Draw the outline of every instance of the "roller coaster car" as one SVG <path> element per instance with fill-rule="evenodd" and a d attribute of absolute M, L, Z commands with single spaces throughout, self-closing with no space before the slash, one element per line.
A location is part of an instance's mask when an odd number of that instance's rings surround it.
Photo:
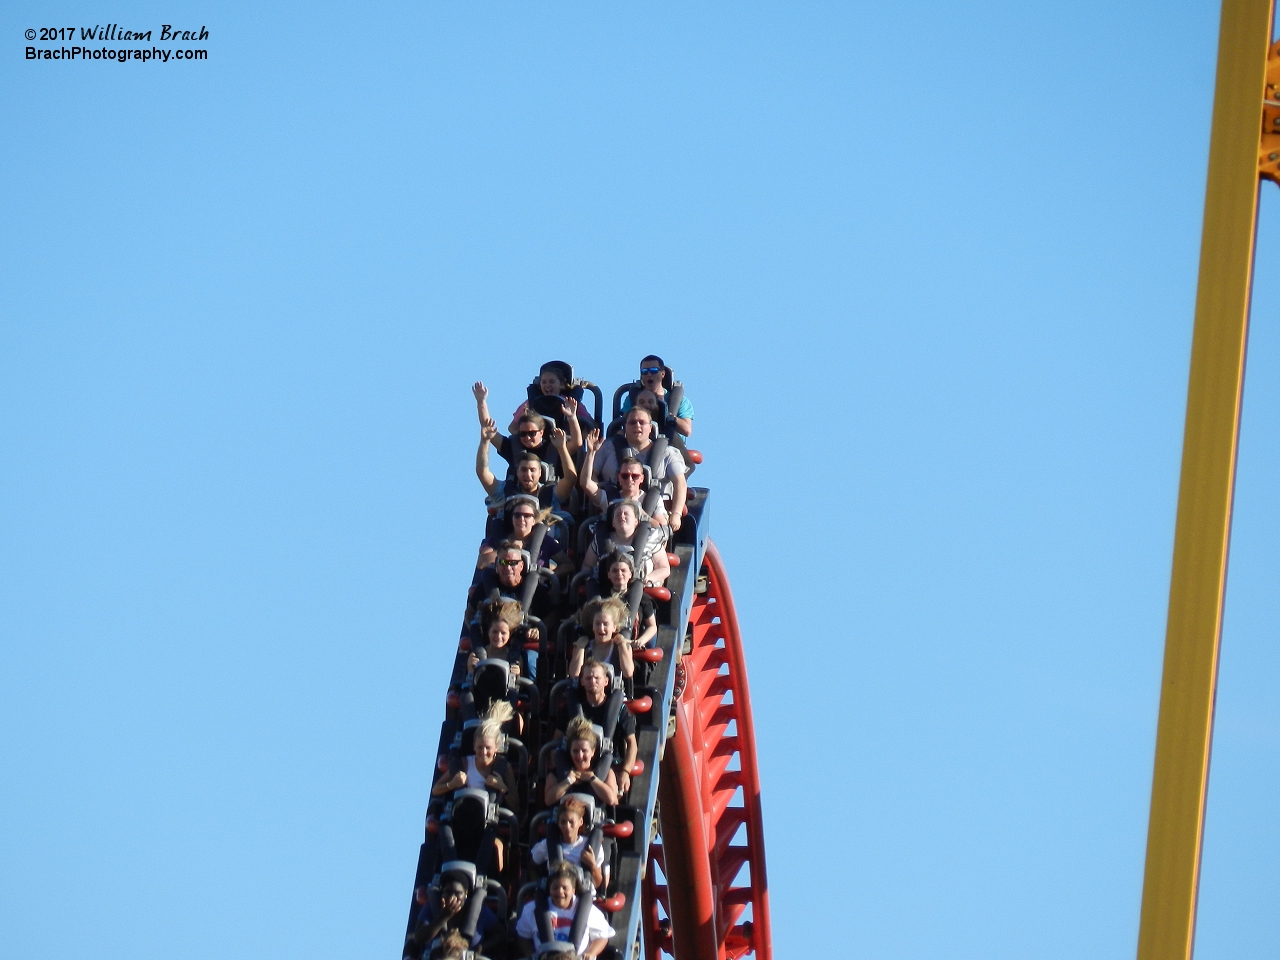
<path fill-rule="evenodd" d="M 664 421 L 669 419 L 673 420 L 683 397 L 683 383 L 674 379 L 674 374 L 670 367 L 666 367 L 663 378 L 663 388 L 665 396 L 657 399 L 659 410 L 657 420 Z M 633 407 L 637 396 L 645 387 L 641 381 L 637 380 L 620 385 L 613 395 L 611 419 L 616 420 L 622 417 L 623 413 L 622 405 L 623 397 L 628 396 Z"/>
<path fill-rule="evenodd" d="M 536 683 L 526 676 L 514 674 L 507 660 L 496 658 L 480 660 L 469 680 L 462 684 L 460 709 L 463 722 L 483 716 L 493 702 L 506 699 L 528 720 L 540 713 L 540 695 Z M 519 654 L 523 658 L 524 650 Z"/>
<path fill-rule="evenodd" d="M 563 780 L 572 768 L 568 747 L 563 736 L 543 745 L 539 752 L 537 782 L 544 784 L 549 773 L 554 773 L 557 780 Z M 603 780 L 607 778 L 610 770 L 614 765 L 615 753 L 611 739 L 605 736 L 604 730 L 599 724 L 591 724 L 600 742 L 592 769 L 598 779 Z M 644 771 L 643 761 L 637 760 L 627 772 L 631 776 L 636 776 Z M 647 696 L 648 704 L 651 710 L 652 699 Z M 588 796 L 576 792 L 573 796 Z"/>
<path fill-rule="evenodd" d="M 546 623 L 539 617 L 526 613 L 522 621 L 511 636 L 511 642 L 518 648 L 530 651 L 539 651 L 542 637 L 550 639 Z M 477 614 L 465 626 L 465 635 L 461 638 L 459 646 L 464 674 L 468 654 L 472 651 L 479 651 L 487 646 L 486 625 L 484 621 L 483 604 L 477 608 Z M 463 681 L 456 671 L 452 683 L 458 684 Z M 538 640 L 529 640 L 528 636 L 531 631 L 536 631 Z M 509 596 L 503 599 L 517 599 Z M 525 665 L 522 658 L 522 670 Z"/>
<path fill-rule="evenodd" d="M 660 550 L 664 552 L 670 528 L 647 518 L 638 523 L 630 543 L 619 543 L 614 539 L 612 525 L 614 509 L 624 501 L 615 500 L 610 503 L 607 513 L 588 519 L 578 528 L 577 554 L 585 560 L 589 549 L 593 549 L 597 559 L 597 566 L 583 569 L 582 573 L 590 571 L 592 576 L 599 577 L 598 563 L 616 551 L 630 555 L 636 567 L 652 559 Z M 641 507 L 648 512 L 662 499 L 658 490 L 649 490 Z M 571 589 L 570 596 L 575 602 L 578 598 Z"/>
<path fill-rule="evenodd" d="M 572 365 L 564 361 L 552 361 L 545 366 L 553 365 L 558 368 L 557 373 L 566 384 L 567 395 L 582 404 L 586 393 L 591 392 L 595 401 L 595 412 L 592 421 L 596 426 L 600 425 L 603 413 L 603 395 L 601 389 L 595 384 L 586 380 L 575 378 Z M 529 408 L 553 421 L 562 429 L 568 429 L 568 415 L 564 407 L 565 396 L 543 394 L 539 376 L 531 381 L 527 388 L 527 399 Z"/>
<path fill-rule="evenodd" d="M 528 844 L 531 849 L 541 841 L 546 841 L 546 858 L 542 864 L 533 864 L 538 876 L 545 876 L 551 864 L 566 858 L 562 855 L 560 846 L 563 840 L 558 823 L 560 806 L 569 798 L 584 805 L 588 811 L 578 835 L 586 838 L 586 847 L 591 849 L 598 865 L 603 869 L 607 878 L 617 874 L 613 868 L 616 857 L 616 845 L 614 841 L 613 820 L 607 820 L 603 809 L 597 805 L 595 797 L 587 794 L 573 793 L 563 798 L 552 808 L 539 812 L 530 820 Z M 608 879 L 601 888 L 602 892 L 607 892 L 609 884 Z"/>
<path fill-rule="evenodd" d="M 654 428 L 680 452 L 686 463 L 686 475 L 690 475 L 703 460 L 699 451 L 688 449 L 685 436 L 678 431 L 675 415 L 683 398 L 683 382 L 673 380 L 672 371 L 668 367 L 663 381 L 666 398 L 658 398 L 658 414 L 654 418 Z M 629 394 L 633 407 L 636 395 L 645 388 L 639 380 L 619 386 L 614 395 L 612 419 L 605 433 L 605 437 L 612 437 L 621 431 L 625 422 L 625 416 L 622 411 L 622 397 Z"/>
<path fill-rule="evenodd" d="M 525 494 L 514 494 L 508 497 L 495 509 L 491 507 L 485 525 L 485 539 L 491 544 L 496 544 L 505 539 L 513 538 L 514 534 L 509 513 L 510 503 L 518 497 L 528 500 L 531 495 Z M 552 508 L 551 517 L 555 519 L 548 530 L 551 536 L 562 544 L 566 543 L 570 538 L 574 519 L 567 511 Z M 526 556 L 526 570 L 531 568 L 531 558 Z M 538 511 L 543 508 L 539 504 Z"/>
<path fill-rule="evenodd" d="M 474 732 L 481 722 L 477 717 L 464 722 L 460 730 L 456 733 L 448 751 L 442 755 L 438 764 L 442 772 L 456 772 L 465 768 L 467 758 L 474 756 Z M 498 745 L 497 756 L 505 761 L 511 768 L 518 780 L 522 777 L 527 777 L 528 765 L 528 752 L 522 740 L 513 735 L 504 733 Z"/>
<path fill-rule="evenodd" d="M 538 927 L 540 943 L 535 957 L 576 957 L 574 945 L 580 943 L 587 932 L 591 906 L 611 913 L 625 906 L 625 896 L 620 893 L 608 899 L 596 899 L 594 886 L 581 868 L 574 867 L 577 877 L 575 892 L 577 901 L 567 941 L 554 940 L 555 912 L 550 902 L 548 884 L 545 878 L 522 886 L 517 896 L 517 916 L 531 900 L 535 903 L 533 914 Z M 617 957 L 617 951 L 610 947 L 600 954 L 602 959 Z"/>
<path fill-rule="evenodd" d="M 436 841 L 439 845 L 435 862 L 466 861 L 473 864 L 478 875 L 486 875 L 493 861 L 500 822 L 504 823 L 508 831 L 514 830 L 512 836 L 518 837 L 518 823 L 512 811 L 499 806 L 488 790 L 466 787 L 453 792 L 438 818 Z"/>
<path fill-rule="evenodd" d="M 457 930 L 469 943 L 474 939 L 485 905 L 489 906 L 500 936 L 505 940 L 507 924 L 507 894 L 500 883 L 477 873 L 476 864 L 465 860 L 445 861 L 427 887 L 419 891 L 418 903 L 431 903 L 433 914 L 441 911 L 441 888 L 447 880 L 460 883 L 468 896 L 461 912 L 462 921 Z M 423 949 L 423 956 L 432 958 L 443 955 L 441 948 L 441 937 L 437 937 Z M 474 960 L 484 960 L 479 952 L 469 950 L 463 955 Z"/>

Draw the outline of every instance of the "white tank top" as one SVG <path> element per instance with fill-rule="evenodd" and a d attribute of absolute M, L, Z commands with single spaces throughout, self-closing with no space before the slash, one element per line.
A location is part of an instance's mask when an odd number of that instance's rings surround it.
<path fill-rule="evenodd" d="M 466 758 L 467 766 L 466 774 L 467 780 L 466 786 L 470 788 L 486 789 L 485 776 L 478 770 L 474 756 L 469 756 Z"/>

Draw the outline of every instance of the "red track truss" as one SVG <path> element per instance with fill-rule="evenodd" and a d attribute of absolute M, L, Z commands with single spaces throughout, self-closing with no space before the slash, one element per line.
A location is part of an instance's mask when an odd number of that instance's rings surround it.
<path fill-rule="evenodd" d="M 681 659 L 676 700 L 676 731 L 668 739 L 660 769 L 659 795 L 661 835 L 652 843 L 643 887 L 646 960 L 659 960 L 665 952 L 681 960 L 733 960 L 753 953 L 758 960 L 771 960 L 771 940 L 759 780 L 747 677 L 737 619 L 722 562 L 713 544 L 708 539 L 702 572 L 707 578 L 707 592 L 695 596 L 690 613 L 692 651 Z M 660 869 L 667 883 L 660 883 L 655 867 Z"/>

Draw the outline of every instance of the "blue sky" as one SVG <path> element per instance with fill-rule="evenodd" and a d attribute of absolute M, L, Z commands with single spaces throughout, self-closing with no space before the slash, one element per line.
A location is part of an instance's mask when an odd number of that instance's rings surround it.
<path fill-rule="evenodd" d="M 747 639 L 762 771 L 777 956 L 1130 958 L 1136 933 L 1219 11 L 1214 4 L 529 4 L 118 4 L 7 5 L 0 319 L 0 860 L 2 952 L 23 960 L 89 948 L 102 957 L 393 957 L 402 934 L 447 666 L 481 521 L 470 381 L 490 383 L 496 410 L 513 408 L 541 360 L 556 356 L 611 389 L 651 350 L 676 367 L 698 409 L 695 439 Z M 1199 960 L 1276 956 L 1280 878 L 1277 604 L 1280 462 L 1280 196 L 1265 184 L 1197 950 Z M 207 63 L 30 63 L 21 58 L 25 28 L 112 23 L 209 27 Z"/>

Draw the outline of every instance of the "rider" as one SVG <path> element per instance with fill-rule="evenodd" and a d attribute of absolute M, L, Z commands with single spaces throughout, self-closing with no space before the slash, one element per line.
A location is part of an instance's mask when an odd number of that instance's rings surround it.
<path fill-rule="evenodd" d="M 611 499 L 631 499 L 642 503 L 645 499 L 645 476 L 644 465 L 636 457 L 626 456 L 617 462 L 614 480 L 601 483 L 592 476 L 595 458 L 606 442 L 598 430 L 592 430 L 586 438 L 586 451 L 580 475 L 580 485 L 592 506 L 599 512 L 605 512 Z M 669 522 L 666 510 L 659 497 L 654 496 L 649 515 L 657 525 L 666 526 Z"/>
<path fill-rule="evenodd" d="M 672 371 L 666 367 L 662 359 L 655 355 L 648 355 L 640 363 L 640 374 L 639 381 L 644 389 L 652 392 L 658 400 L 665 403 L 668 389 L 671 383 Z M 688 437 L 692 435 L 694 412 L 693 405 L 687 396 L 682 395 L 676 411 L 668 411 L 668 416 L 674 418 L 676 428 L 683 436 Z M 632 393 L 628 393 L 622 400 L 621 409 L 624 413 L 630 410 L 633 405 Z"/>
<path fill-rule="evenodd" d="M 562 861 L 554 867 L 548 879 L 548 905 L 553 939 L 564 942 L 569 940 L 578 904 L 577 889 L 580 869 L 570 863 Z M 609 939 L 616 934 L 604 914 L 592 903 L 587 923 L 579 941 L 571 945 L 582 960 L 594 960 L 609 946 Z M 543 942 L 536 913 L 540 899 L 536 897 L 525 904 L 517 922 L 516 929 L 522 956 L 534 956 Z"/>
<path fill-rule="evenodd" d="M 635 718 L 620 701 L 610 696 L 608 667 L 593 658 L 585 661 L 582 666 L 578 685 L 567 699 L 557 719 L 555 737 L 560 738 L 574 716 L 584 716 L 592 723 L 601 727 L 607 734 L 612 727 L 612 739 L 615 751 L 623 744 L 622 770 L 617 775 L 619 791 L 625 794 L 630 785 L 629 771 L 635 763 L 638 753 Z"/>
<path fill-rule="evenodd" d="M 622 435 L 613 437 L 603 444 L 601 453 L 595 460 L 592 474 L 594 480 L 616 481 L 619 465 L 629 455 L 648 466 L 653 481 L 671 501 L 670 526 L 673 531 L 679 530 L 687 492 L 684 458 L 676 448 L 667 444 L 665 438 L 661 439 L 662 450 L 661 457 L 653 458 L 658 446 L 653 437 L 652 415 L 644 408 L 633 408 L 626 416 Z"/>

